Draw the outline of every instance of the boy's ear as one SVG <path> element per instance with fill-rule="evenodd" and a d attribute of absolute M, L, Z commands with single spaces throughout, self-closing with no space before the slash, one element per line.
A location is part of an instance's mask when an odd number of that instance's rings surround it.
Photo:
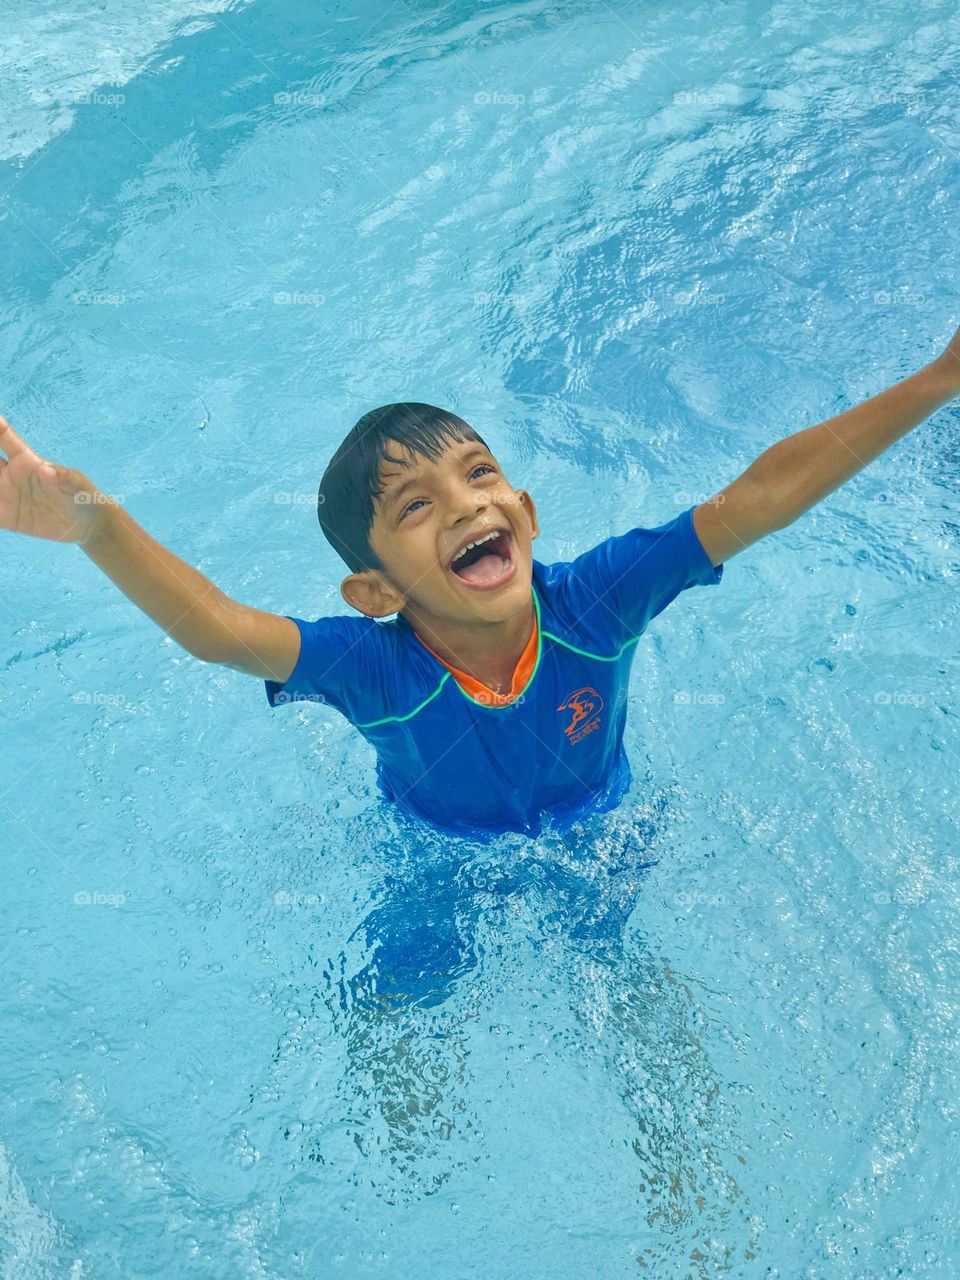
<path fill-rule="evenodd" d="M 526 490 L 522 489 L 516 491 L 520 497 L 521 503 L 526 511 L 531 525 L 531 539 L 536 538 L 540 532 L 534 500 Z"/>
<path fill-rule="evenodd" d="M 370 617 L 381 617 L 397 612 L 403 607 L 405 600 L 403 595 L 390 586 L 388 582 L 374 570 L 350 574 L 340 584 L 341 594 L 347 604 Z"/>

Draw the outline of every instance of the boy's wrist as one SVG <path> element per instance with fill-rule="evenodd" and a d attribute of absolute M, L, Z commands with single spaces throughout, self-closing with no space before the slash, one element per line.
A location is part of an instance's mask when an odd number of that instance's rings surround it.
<path fill-rule="evenodd" d="M 79 540 L 80 548 L 88 552 L 110 538 L 114 530 L 114 523 L 118 506 L 102 494 L 102 500 L 92 502 L 87 517 L 87 529 Z M 95 497 L 100 498 L 99 492 Z"/>
<path fill-rule="evenodd" d="M 932 385 L 936 385 L 946 399 L 960 395 L 960 352 L 955 351 L 952 346 L 926 366 L 923 371 L 930 380 Z"/>

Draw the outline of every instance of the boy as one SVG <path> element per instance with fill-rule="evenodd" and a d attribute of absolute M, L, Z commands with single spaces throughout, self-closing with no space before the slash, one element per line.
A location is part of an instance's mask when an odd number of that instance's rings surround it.
<path fill-rule="evenodd" d="M 725 562 L 760 538 L 791 523 L 960 392 L 960 329 L 943 353 L 913 375 L 849 411 L 778 441 L 722 492 L 655 528 L 638 527 L 607 540 L 570 562 L 544 566 L 531 557 L 539 527 L 533 498 L 511 486 L 482 438 L 459 416 L 419 402 L 384 406 L 363 416 L 332 457 L 321 481 L 317 508 L 322 531 L 350 569 L 340 594 L 360 615 L 304 620 L 242 606 L 154 540 L 82 473 L 46 462 L 0 419 L 0 529 L 77 544 L 129 597 L 192 655 L 265 680 L 270 706 L 303 699 L 330 703 L 376 747 L 379 788 L 401 810 L 455 835 L 516 831 L 534 837 L 548 815 L 561 829 L 585 814 L 614 808 L 631 780 L 622 744 L 629 672 L 636 642 L 649 624 L 683 589 L 721 582 Z"/>

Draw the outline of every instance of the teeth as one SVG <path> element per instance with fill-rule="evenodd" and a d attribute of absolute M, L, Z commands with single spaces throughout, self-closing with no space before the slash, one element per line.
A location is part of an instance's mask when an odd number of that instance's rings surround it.
<path fill-rule="evenodd" d="M 455 563 L 469 550 L 474 547 L 482 544 L 500 535 L 500 531 L 494 530 L 480 539 L 470 542 L 459 551 L 451 564 Z"/>

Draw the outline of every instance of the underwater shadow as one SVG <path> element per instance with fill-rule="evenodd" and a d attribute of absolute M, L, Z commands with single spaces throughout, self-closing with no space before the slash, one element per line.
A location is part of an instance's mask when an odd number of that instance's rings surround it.
<path fill-rule="evenodd" d="M 537 921 L 534 944 L 548 948 L 560 937 L 576 948 L 617 953 L 647 869 L 656 864 L 651 852 L 670 802 L 665 791 L 654 802 L 632 807 L 628 816 L 612 822 L 620 838 L 611 837 L 611 818 L 558 831 L 548 826 L 537 840 L 510 834 L 488 842 L 454 838 L 373 807 L 356 818 L 349 846 L 381 842 L 390 863 L 377 882 L 372 906 L 323 973 L 322 999 L 347 1059 L 337 1086 L 337 1107 L 356 1150 L 377 1168 L 364 1171 L 388 1200 L 419 1198 L 440 1189 L 451 1175 L 482 1158 L 481 1119 L 470 1102 L 469 1040 L 482 998 L 478 937 L 496 935 L 502 915 L 521 908 Z"/>

